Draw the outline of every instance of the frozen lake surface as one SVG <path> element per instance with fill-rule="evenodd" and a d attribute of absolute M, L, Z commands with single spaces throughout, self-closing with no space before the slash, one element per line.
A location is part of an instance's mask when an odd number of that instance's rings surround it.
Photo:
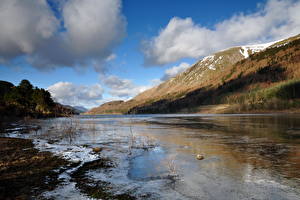
<path fill-rule="evenodd" d="M 60 118 L 34 121 L 24 126 L 42 127 L 38 130 L 33 128 L 29 134 L 22 134 L 23 123 L 14 124 L 14 128 L 7 130 L 7 136 L 33 139 L 37 148 L 43 151 L 50 151 L 79 165 L 62 173 L 59 178 L 63 181 L 55 190 L 43 193 L 43 198 L 56 199 L 90 199 L 97 198 L 97 195 L 92 195 L 85 191 L 76 178 L 72 177 L 73 173 L 82 168 L 87 163 L 101 159 L 106 159 L 110 161 L 112 166 L 106 168 L 94 167 L 84 171 L 84 180 L 88 180 L 91 188 L 102 187 L 100 183 L 110 186 L 104 188 L 114 195 L 114 199 L 123 199 L 117 195 L 127 194 L 138 199 L 220 199 L 224 200 L 241 199 L 300 199 L 300 115 L 140 115 L 116 116 L 102 115 L 100 116 L 78 116 L 71 118 Z M 203 161 L 195 159 L 198 154 L 204 155 Z M 100 153 L 92 152 L 97 147 L 101 149 Z"/>

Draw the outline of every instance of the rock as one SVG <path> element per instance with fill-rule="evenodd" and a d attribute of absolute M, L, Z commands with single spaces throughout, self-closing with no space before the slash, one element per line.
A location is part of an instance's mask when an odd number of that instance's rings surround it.
<path fill-rule="evenodd" d="M 73 159 L 73 163 L 77 164 L 81 162 L 79 159 L 75 159 L 74 161 Z"/>
<path fill-rule="evenodd" d="M 94 147 L 96 148 L 93 148 L 93 152 L 96 153 L 100 153 L 98 152 L 102 151 L 102 148 L 98 147 Z"/>
<path fill-rule="evenodd" d="M 203 160 L 204 158 L 204 156 L 200 154 L 197 154 L 196 157 L 197 160 Z"/>

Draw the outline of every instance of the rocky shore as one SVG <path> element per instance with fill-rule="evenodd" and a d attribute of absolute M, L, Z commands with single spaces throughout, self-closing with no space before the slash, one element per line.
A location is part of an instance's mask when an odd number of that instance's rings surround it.
<path fill-rule="evenodd" d="M 31 199 L 36 198 L 45 191 L 52 190 L 59 184 L 58 176 L 65 167 L 71 164 L 65 160 L 53 155 L 49 152 L 40 152 L 34 148 L 34 145 L 30 139 L 7 138 L 1 137 L 0 140 L 0 199 Z"/>

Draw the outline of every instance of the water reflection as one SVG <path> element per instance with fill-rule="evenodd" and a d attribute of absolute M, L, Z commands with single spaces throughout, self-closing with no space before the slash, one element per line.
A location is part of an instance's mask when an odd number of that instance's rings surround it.
<path fill-rule="evenodd" d="M 186 156 L 195 155 L 201 152 L 207 158 L 199 163 L 199 167 L 219 175 L 225 174 L 235 179 L 240 179 L 241 181 L 248 182 L 256 176 L 263 174 L 272 180 L 278 180 L 280 182 L 293 181 L 288 182 L 299 189 L 300 181 L 300 117 L 297 115 L 269 115 L 265 116 L 217 116 L 169 118 L 159 117 L 153 120 L 140 123 L 141 128 L 143 123 L 149 123 L 157 126 L 156 129 L 147 130 L 147 128 L 143 130 L 145 135 L 153 135 L 175 151 Z M 171 146 L 176 144 L 176 148 Z M 283 181 L 282 178 L 287 178 Z"/>
<path fill-rule="evenodd" d="M 39 121 L 40 130 L 32 133 L 31 138 L 48 140 L 47 148 L 51 147 L 53 152 L 60 151 L 65 155 L 81 160 L 86 157 L 90 156 L 89 160 L 94 159 L 98 156 L 90 153 L 92 147 L 102 147 L 101 157 L 110 158 L 116 167 L 104 172 L 98 169 L 91 169 L 87 174 L 96 181 L 99 180 L 111 183 L 116 193 L 129 192 L 138 197 L 153 199 L 279 199 L 299 199 L 300 191 L 300 115 L 143 115 L 141 116 L 80 116 L 74 119 L 63 118 Z M 204 154 L 204 160 L 196 160 L 196 154 Z M 71 188 L 70 193 L 77 193 L 77 189 Z M 81 153 L 81 149 L 85 149 L 85 153 Z M 65 187 L 58 191 L 65 191 Z M 67 197 L 68 192 L 64 192 Z"/>

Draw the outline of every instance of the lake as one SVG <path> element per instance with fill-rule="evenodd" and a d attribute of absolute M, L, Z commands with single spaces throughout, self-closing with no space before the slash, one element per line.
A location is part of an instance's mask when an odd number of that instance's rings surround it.
<path fill-rule="evenodd" d="M 293 114 L 274 114 L 252 115 L 244 114 L 230 115 L 201 114 L 197 115 L 128 115 L 112 116 L 108 115 L 90 116 L 77 116 L 70 118 L 61 118 L 14 123 L 6 132 L 6 136 L 34 139 L 34 143 L 40 151 L 49 151 L 70 161 L 79 164 L 59 174 L 61 182 L 54 190 L 43 193 L 42 198 L 63 199 L 82 199 L 99 198 L 96 194 L 90 192 L 102 188 L 109 192 L 110 197 L 114 199 L 125 199 L 126 195 L 130 195 L 130 198 L 145 199 L 220 199 L 224 200 L 241 199 L 300 199 L 300 115 Z M 100 159 L 109 161 L 109 166 L 104 167 L 103 163 L 96 166 L 90 164 Z M 24 127 L 41 127 L 37 129 L 32 128 L 28 133 L 24 133 Z M 204 157 L 201 161 L 196 158 L 198 154 Z M 99 152 L 95 152 L 95 147 L 100 148 Z M 75 176 L 77 170 L 81 171 Z"/>

